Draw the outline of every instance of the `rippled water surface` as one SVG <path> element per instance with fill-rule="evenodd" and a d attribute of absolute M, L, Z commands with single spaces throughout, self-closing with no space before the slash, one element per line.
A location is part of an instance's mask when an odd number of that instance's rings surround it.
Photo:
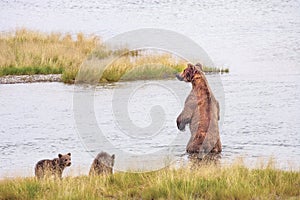
<path fill-rule="evenodd" d="M 230 160 L 242 155 L 252 163 L 260 157 L 267 158 L 273 156 L 282 168 L 292 166 L 299 167 L 300 153 L 300 93 L 300 5 L 298 1 L 286 1 L 280 0 L 259 2 L 251 0 L 241 1 L 141 1 L 137 0 L 111 1 L 39 1 L 35 0 L 13 1 L 0 0 L 0 31 L 10 31 L 20 26 L 49 32 L 56 31 L 75 33 L 79 31 L 99 35 L 105 39 L 126 31 L 145 27 L 169 29 L 183 34 L 197 42 L 209 55 L 217 66 L 225 66 L 230 68 L 230 74 L 221 75 L 225 97 L 223 108 L 224 115 L 221 132 L 223 147 L 223 161 Z M 67 171 L 78 173 L 78 166 L 84 174 L 90 165 L 92 158 L 79 138 L 74 118 L 73 105 L 74 86 L 57 83 L 0 85 L 0 152 L 0 176 L 31 175 L 36 161 L 42 158 L 52 158 L 59 152 L 71 151 L 73 155 L 73 167 Z M 179 158 L 184 152 L 186 141 L 190 138 L 187 132 L 177 132 L 175 125 L 175 120 L 183 105 L 170 90 L 166 90 L 170 85 L 178 88 L 180 97 L 184 98 L 189 93 L 190 85 L 174 80 L 166 80 L 156 82 L 146 81 L 128 82 L 96 87 L 94 95 L 95 119 L 117 145 L 132 152 L 144 146 L 141 152 L 161 148 L 168 145 L 174 134 L 181 140 L 171 145 L 175 155 Z M 165 125 L 163 141 L 143 141 L 138 144 L 123 142 L 125 138 L 118 138 L 118 124 L 113 123 L 112 106 L 113 93 L 131 87 L 138 88 L 130 100 L 129 113 L 138 126 L 145 127 L 151 123 L 151 109 L 156 101 L 167 108 L 165 117 L 169 120 Z M 120 159 L 115 162 L 117 166 L 125 162 Z M 89 145 L 94 146 L 95 140 L 91 139 Z M 90 88 L 84 88 L 81 92 L 86 92 Z M 148 101 L 144 98 L 153 99 Z"/>
<path fill-rule="evenodd" d="M 1 142 L 0 146 L 2 155 L 0 165 L 1 175 L 8 175 L 16 172 L 30 174 L 36 161 L 43 158 L 51 158 L 58 152 L 72 151 L 73 155 L 73 163 L 74 169 L 78 174 L 78 167 L 84 174 L 92 161 L 91 155 L 87 152 L 105 149 L 114 153 L 114 148 L 108 150 L 103 143 L 95 143 L 95 137 L 84 141 L 86 146 L 83 146 L 77 131 L 74 118 L 73 105 L 74 86 L 66 85 L 59 83 L 36 83 L 32 84 L 0 85 L 1 101 L 0 109 L 1 129 Z M 267 158 L 274 157 L 282 168 L 299 166 L 300 155 L 299 150 L 299 136 L 300 124 L 298 120 L 300 116 L 299 107 L 300 96 L 297 92 L 300 88 L 300 75 L 281 75 L 270 78 L 255 75 L 251 76 L 247 75 L 243 76 L 229 74 L 222 76 L 226 100 L 226 109 L 221 134 L 223 145 L 222 161 L 230 161 L 240 156 L 251 162 L 256 162 L 258 158 Z M 190 85 L 174 80 L 144 82 L 143 81 L 119 83 L 108 86 L 98 86 L 94 94 L 95 112 L 97 120 L 97 124 L 117 148 L 121 148 L 133 155 L 146 153 L 146 151 L 158 151 L 162 148 L 169 147 L 169 141 L 178 136 L 179 141 L 172 146 L 175 155 L 180 159 L 185 151 L 185 146 L 189 138 L 189 132 L 177 132 L 175 122 L 177 115 L 181 110 L 182 103 L 178 100 L 174 94 L 166 92 L 165 88 L 173 84 L 181 91 L 179 95 L 186 96 L 190 90 Z M 134 123 L 141 128 L 152 122 L 149 110 L 154 104 L 162 106 L 165 111 L 167 124 L 164 125 L 163 135 L 159 139 L 130 141 L 122 138 L 122 129 L 116 125 L 116 120 L 112 114 L 119 115 L 112 112 L 112 104 L 113 94 L 124 88 L 145 86 L 146 83 L 148 88 L 138 90 L 130 99 L 133 103 L 128 108 L 132 118 L 137 119 Z M 126 162 L 120 158 L 115 164 L 120 167 Z M 141 100 L 141 96 L 149 97 L 148 102 L 134 100 L 137 98 Z M 164 101 L 156 102 L 158 96 L 163 96 Z M 150 93 L 151 88 L 160 87 L 155 89 L 155 95 Z M 86 88 L 80 92 L 88 91 L 90 89 Z"/>
<path fill-rule="evenodd" d="M 160 28 L 172 30 L 183 34 L 194 40 L 206 50 L 216 64 L 221 66 L 228 65 L 234 71 L 249 73 L 264 68 L 274 71 L 282 68 L 299 72 L 300 68 L 295 65 L 299 64 L 300 44 L 300 3 L 296 0 L 289 0 L 259 1 L 251 0 L 239 1 L 233 0 L 221 1 L 181 1 L 177 0 L 171 1 L 162 1 L 152 0 L 148 1 L 136 0 L 86 1 L 81 0 L 65 1 L 57 0 L 53 1 L 47 0 L 43 1 L 35 0 L 12 1 L 0 0 L 0 30 L 5 31 L 21 27 L 31 28 L 50 32 L 57 31 L 76 33 L 80 31 L 100 35 L 106 39 L 123 32 L 140 28 Z"/>

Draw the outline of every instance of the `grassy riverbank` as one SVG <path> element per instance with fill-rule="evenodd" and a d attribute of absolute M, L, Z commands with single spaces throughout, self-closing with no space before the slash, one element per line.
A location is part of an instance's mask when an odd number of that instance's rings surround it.
<path fill-rule="evenodd" d="M 251 169 L 247 168 L 242 165 L 232 165 L 228 167 L 204 166 L 193 170 L 185 168 L 177 169 L 166 169 L 154 172 L 144 173 L 116 173 L 113 175 L 105 177 L 90 177 L 86 176 L 74 177 L 67 177 L 62 180 L 56 182 L 52 180 L 37 181 L 33 178 L 21 178 L 9 179 L 0 181 L 0 199 L 103 199 L 201 199 L 300 199 L 300 172 L 286 171 L 277 170 L 271 167 L 266 167 L 259 169 Z"/>
<path fill-rule="evenodd" d="M 101 38 L 91 35 L 88 36 L 81 33 L 75 35 L 56 33 L 44 33 L 23 29 L 19 29 L 14 32 L 4 33 L 0 33 L 0 76 L 11 75 L 51 74 L 62 74 L 62 78 L 64 82 L 71 83 L 74 81 L 82 62 L 91 54 L 96 55 L 101 58 L 109 57 L 111 55 L 122 55 L 127 49 L 122 49 L 115 51 L 111 51 L 101 45 Z M 137 51 L 123 56 L 109 67 L 104 73 L 100 81 L 105 82 L 110 82 L 122 80 L 153 79 L 159 79 L 174 76 L 174 74 L 185 68 L 186 64 L 183 60 L 176 59 L 170 55 L 142 55 Z M 204 67 L 204 70 L 208 72 L 229 72 L 229 69 Z"/>

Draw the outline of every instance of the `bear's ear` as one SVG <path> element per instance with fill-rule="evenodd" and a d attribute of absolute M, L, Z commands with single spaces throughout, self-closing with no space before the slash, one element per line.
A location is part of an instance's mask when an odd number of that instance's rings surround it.
<path fill-rule="evenodd" d="M 187 65 L 188 68 L 194 69 L 195 67 L 193 64 L 189 63 Z"/>
<path fill-rule="evenodd" d="M 203 68 L 201 64 L 199 63 L 198 62 L 195 66 L 195 68 L 199 71 L 203 71 Z"/>
<path fill-rule="evenodd" d="M 62 156 L 62 154 L 58 154 L 58 157 L 61 158 Z"/>
<path fill-rule="evenodd" d="M 71 153 L 66 154 L 70 156 L 71 156 Z"/>
<path fill-rule="evenodd" d="M 115 160 L 115 154 L 114 154 L 111 156 L 113 160 L 114 158 Z"/>

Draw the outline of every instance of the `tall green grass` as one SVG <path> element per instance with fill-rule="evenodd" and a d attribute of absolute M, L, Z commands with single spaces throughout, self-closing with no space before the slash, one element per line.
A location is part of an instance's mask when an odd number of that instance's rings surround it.
<path fill-rule="evenodd" d="M 90 177 L 86 176 L 72 177 L 67 177 L 62 180 L 51 180 L 51 179 L 39 181 L 34 178 L 21 178 L 9 179 L 0 181 L 0 199 L 300 199 L 300 171 L 282 171 L 269 166 L 258 169 L 250 169 L 242 165 L 232 165 L 227 167 L 223 167 L 212 165 L 203 165 L 195 168 L 164 169 L 156 172 L 140 173 L 123 173 L 119 172 L 108 176 Z"/>
<path fill-rule="evenodd" d="M 104 59 L 111 56 L 121 56 L 119 60 L 113 62 L 111 66 L 106 69 L 102 77 L 98 77 L 100 82 L 112 82 L 122 80 L 153 79 L 160 79 L 173 76 L 176 73 L 182 71 L 185 67 L 187 63 L 182 60 L 179 61 L 171 56 L 166 54 L 156 55 L 140 55 L 140 51 L 132 51 L 128 52 L 126 48 L 119 49 L 112 51 L 103 45 L 100 38 L 92 35 L 88 36 L 81 33 L 75 35 L 56 33 L 42 33 L 37 31 L 33 31 L 25 29 L 19 29 L 13 32 L 3 33 L 0 34 L 0 76 L 11 75 L 51 74 L 62 74 L 62 80 L 67 83 L 73 83 L 83 62 L 92 55 L 100 59 Z M 204 71 L 211 72 L 229 72 L 229 69 L 204 67 Z"/>

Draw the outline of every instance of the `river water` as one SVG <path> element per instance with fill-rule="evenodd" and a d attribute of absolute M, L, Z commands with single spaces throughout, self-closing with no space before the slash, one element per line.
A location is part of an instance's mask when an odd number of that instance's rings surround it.
<path fill-rule="evenodd" d="M 300 5 L 298 1 L 288 1 L 278 0 L 261 2 L 252 0 L 240 1 L 160 1 L 118 0 L 106 1 L 39 1 L 35 0 L 13 1 L 0 0 L 0 31 L 8 31 L 23 27 L 49 32 L 54 31 L 76 33 L 80 31 L 101 36 L 106 39 L 123 32 L 141 28 L 162 28 L 178 32 L 197 42 L 208 54 L 217 66 L 230 67 L 230 73 L 221 75 L 225 98 L 223 108 L 224 114 L 221 129 L 221 137 L 223 144 L 222 161 L 231 161 L 240 155 L 253 164 L 259 157 L 268 158 L 273 157 L 277 160 L 279 167 L 285 169 L 291 167 L 299 169 L 300 163 L 300 93 Z M 52 158 L 58 153 L 72 152 L 73 166 L 67 173 L 86 173 L 93 158 L 88 150 L 89 145 L 83 144 L 74 115 L 73 95 L 81 91 L 74 90 L 74 86 L 57 83 L 35 83 L 31 84 L 0 85 L 0 135 L 1 141 L 0 176 L 32 175 L 35 162 L 43 158 Z M 190 135 L 186 132 L 178 133 L 173 123 L 184 104 L 176 98 L 177 94 L 171 93 L 175 84 L 183 98 L 189 93 L 190 86 L 176 80 L 164 80 L 162 81 L 146 81 L 126 82 L 96 87 L 94 93 L 95 114 L 98 125 L 106 131 L 114 124 L 111 117 L 112 99 L 115 92 L 130 87 L 138 88 L 130 100 L 132 106 L 128 108 L 130 115 L 138 126 L 144 127 L 151 122 L 150 109 L 156 101 L 165 109 L 167 122 L 164 129 L 167 136 L 163 141 L 172 139 L 172 135 L 178 136 L 180 143 L 173 145 L 175 157 L 181 158 Z M 131 146 L 121 143 L 125 138 L 115 138 L 116 145 L 134 152 L 144 144 L 145 149 L 141 151 L 154 150 L 169 145 L 168 142 L 147 142 Z M 110 129 L 115 136 L 122 132 L 117 126 Z M 120 156 L 116 161 L 117 166 L 123 165 Z M 160 95 L 150 95 L 149 90 Z M 144 97 L 153 100 L 143 102 Z"/>

